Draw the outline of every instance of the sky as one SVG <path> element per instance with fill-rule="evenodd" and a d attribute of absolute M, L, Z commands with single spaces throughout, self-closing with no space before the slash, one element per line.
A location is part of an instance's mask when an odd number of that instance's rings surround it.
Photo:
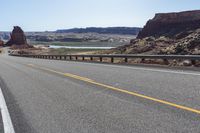
<path fill-rule="evenodd" d="M 0 12 L 0 31 L 11 31 L 14 26 L 20 26 L 26 31 L 54 31 L 58 29 L 65 29 L 79 27 L 85 28 L 86 27 L 112 27 L 117 26 L 138 27 L 142 27 L 145 25 L 146 21 L 154 17 L 155 13 L 177 12 L 181 11 L 192 10 L 200 9 L 200 0 L 0 0 L 1 5 Z"/>

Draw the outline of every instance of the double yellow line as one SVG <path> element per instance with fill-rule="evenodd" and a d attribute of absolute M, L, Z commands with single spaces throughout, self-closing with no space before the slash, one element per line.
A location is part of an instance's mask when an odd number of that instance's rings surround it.
<path fill-rule="evenodd" d="M 152 101 L 166 105 L 180 109 L 195 113 L 200 115 L 200 110 L 195 109 L 188 107 L 184 106 L 174 103 L 163 100 L 162 100 L 148 96 L 141 94 L 137 93 L 122 89 L 118 88 L 108 85 L 96 82 L 94 80 L 87 78 L 72 74 L 68 73 L 65 73 L 57 71 L 47 68 L 39 66 L 34 65 L 32 64 L 28 64 L 29 67 L 36 68 L 47 71 L 58 74 L 64 76 L 79 80 L 93 84 L 99 86 L 115 91 L 127 94 L 141 98 Z"/>

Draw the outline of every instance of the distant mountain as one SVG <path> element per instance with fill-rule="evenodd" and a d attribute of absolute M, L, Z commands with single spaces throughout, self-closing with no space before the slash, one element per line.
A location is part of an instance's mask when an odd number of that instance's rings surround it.
<path fill-rule="evenodd" d="M 56 33 L 92 33 L 107 34 L 114 34 L 129 35 L 137 35 L 141 30 L 141 28 L 135 27 L 109 27 L 105 28 L 93 27 L 89 27 L 87 28 L 81 28 L 65 29 L 61 29 L 56 31 Z"/>

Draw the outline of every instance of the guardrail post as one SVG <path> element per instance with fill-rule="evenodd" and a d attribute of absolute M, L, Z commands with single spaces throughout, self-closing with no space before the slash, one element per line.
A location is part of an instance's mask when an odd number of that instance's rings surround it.
<path fill-rule="evenodd" d="M 115 62 L 114 61 L 114 58 L 112 56 L 111 58 L 111 63 Z"/>
<path fill-rule="evenodd" d="M 164 63 L 164 64 L 168 65 L 169 63 L 170 62 L 166 59 L 163 59 Z"/>
<path fill-rule="evenodd" d="M 75 57 L 77 61 L 78 59 L 77 55 L 76 57 Z"/>
<path fill-rule="evenodd" d="M 196 60 L 191 60 L 192 65 L 196 65 Z"/>
<path fill-rule="evenodd" d="M 141 63 L 144 63 L 145 62 L 145 58 L 142 58 L 141 61 Z"/>
<path fill-rule="evenodd" d="M 103 57 L 100 57 L 100 61 L 101 63 L 103 59 L 101 58 Z"/>
<path fill-rule="evenodd" d="M 73 57 L 69 56 L 69 59 L 72 60 L 72 58 Z"/>
<path fill-rule="evenodd" d="M 93 57 L 90 57 L 91 62 L 93 59 Z"/>
<path fill-rule="evenodd" d="M 127 63 L 128 62 L 128 58 L 125 58 L 125 62 Z"/>
<path fill-rule="evenodd" d="M 60 60 L 62 60 L 62 56 L 60 56 Z"/>
<path fill-rule="evenodd" d="M 84 55 L 82 58 L 83 62 L 85 59 Z"/>

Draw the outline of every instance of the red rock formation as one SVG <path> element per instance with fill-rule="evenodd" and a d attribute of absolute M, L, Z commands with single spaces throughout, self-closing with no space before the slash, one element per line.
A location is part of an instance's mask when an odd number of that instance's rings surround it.
<path fill-rule="evenodd" d="M 10 39 L 6 44 L 6 46 L 19 45 L 28 45 L 27 42 L 26 37 L 23 31 L 20 27 L 16 26 L 14 26 L 14 28 L 11 34 L 11 38 Z"/>
<path fill-rule="evenodd" d="M 0 41 L 0 47 L 5 45 L 4 44 L 4 43 L 1 39 Z"/>
<path fill-rule="evenodd" d="M 146 25 L 144 26 L 143 30 L 139 33 L 137 38 L 141 39 L 142 38 L 152 36 L 157 37 L 161 36 L 174 37 L 175 35 L 199 28 L 200 28 L 200 10 L 197 10 L 193 11 L 188 11 L 176 13 L 162 13 L 156 14 L 154 18 L 148 21 Z"/>

